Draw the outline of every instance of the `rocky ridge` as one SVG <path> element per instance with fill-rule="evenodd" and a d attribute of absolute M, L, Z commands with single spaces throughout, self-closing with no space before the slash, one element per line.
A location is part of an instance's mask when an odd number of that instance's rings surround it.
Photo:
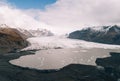
<path fill-rule="evenodd" d="M 28 46 L 28 42 L 25 40 L 27 39 L 26 35 L 23 34 L 17 30 L 18 29 L 7 27 L 9 26 L 4 27 L 2 26 L 4 25 L 0 26 L 0 53 L 6 52 L 10 52 L 15 51 L 19 49 L 21 49 L 27 46 Z"/>
<path fill-rule="evenodd" d="M 108 26 L 94 27 L 90 27 L 80 30 L 75 31 L 71 33 L 70 33 L 68 37 L 74 39 L 79 39 L 89 41 L 101 43 L 109 44 L 113 44 L 120 45 L 120 26 L 116 25 L 112 25 L 114 26 Z"/>

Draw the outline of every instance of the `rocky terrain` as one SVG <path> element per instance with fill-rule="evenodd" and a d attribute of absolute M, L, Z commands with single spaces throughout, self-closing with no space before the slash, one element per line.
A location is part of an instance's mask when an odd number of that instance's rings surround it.
<path fill-rule="evenodd" d="M 10 60 L 19 58 L 22 55 L 34 54 L 34 51 L 22 51 L 24 52 L 13 53 L 9 53 L 2 55 L 0 55 L 0 81 L 119 81 L 120 79 L 120 68 L 117 66 L 120 66 L 120 53 L 111 53 L 111 56 L 106 58 L 98 58 L 96 61 L 96 62 L 98 66 L 85 65 L 77 64 L 73 64 L 66 66 L 65 67 L 58 70 L 39 70 L 27 68 L 19 67 L 20 66 L 11 65 L 8 61 Z"/>
<path fill-rule="evenodd" d="M 6 52 L 10 52 L 18 50 L 23 48 L 27 46 L 28 46 L 28 42 L 26 40 L 27 36 L 26 38 L 26 35 L 23 34 L 16 29 L 7 27 L 0 27 L 0 53 Z"/>
<path fill-rule="evenodd" d="M 113 44 L 120 45 L 120 26 L 114 25 L 113 26 L 109 26 L 95 27 L 89 27 L 81 30 L 75 31 L 71 33 L 70 33 L 68 37 L 74 39 L 79 39 L 89 41 L 101 43 L 109 44 Z"/>

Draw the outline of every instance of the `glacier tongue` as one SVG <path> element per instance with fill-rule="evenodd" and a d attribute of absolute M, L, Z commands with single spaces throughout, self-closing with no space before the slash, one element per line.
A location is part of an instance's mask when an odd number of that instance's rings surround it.
<path fill-rule="evenodd" d="M 84 40 L 71 39 L 64 37 L 54 36 L 50 36 L 52 37 L 34 37 L 26 39 L 31 43 L 31 45 L 21 50 L 33 50 L 48 49 L 52 49 L 67 48 L 88 48 L 86 49 L 93 48 L 97 48 L 112 49 L 120 49 L 120 45 L 115 45 L 103 44 L 91 42 L 83 41 Z"/>

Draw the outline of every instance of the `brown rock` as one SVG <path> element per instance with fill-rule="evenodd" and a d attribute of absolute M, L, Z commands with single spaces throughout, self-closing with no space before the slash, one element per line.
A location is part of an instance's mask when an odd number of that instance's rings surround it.
<path fill-rule="evenodd" d="M 25 47 L 29 44 L 28 43 L 26 40 L 27 37 L 16 29 L 12 28 L 0 28 L 0 52 L 9 52 L 24 48 Z"/>

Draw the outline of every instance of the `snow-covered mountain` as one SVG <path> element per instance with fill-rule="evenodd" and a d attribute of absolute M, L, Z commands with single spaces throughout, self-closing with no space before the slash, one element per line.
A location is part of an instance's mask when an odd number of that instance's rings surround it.
<path fill-rule="evenodd" d="M 29 32 L 34 36 L 38 36 L 36 37 L 43 36 L 53 36 L 54 35 L 51 31 L 44 29 L 38 29 L 36 30 L 29 30 Z"/>
<path fill-rule="evenodd" d="M 0 24 L 0 28 L 10 28 L 8 25 L 4 24 Z"/>
<path fill-rule="evenodd" d="M 54 35 L 51 31 L 44 29 L 39 29 L 33 30 L 29 30 L 18 28 L 17 27 L 18 30 L 29 37 L 36 37 L 49 36 L 53 36 Z"/>
<path fill-rule="evenodd" d="M 81 30 L 75 31 L 71 33 L 70 33 L 68 37 L 74 39 L 79 39 L 89 41 L 102 43 L 109 44 L 115 44 L 120 45 L 120 26 L 114 25 L 112 26 L 107 26 L 93 27 L 89 27 Z"/>
<path fill-rule="evenodd" d="M 1 28 L 15 28 L 16 29 L 25 35 L 29 38 L 30 37 L 35 37 L 48 36 L 53 36 L 54 34 L 50 31 L 46 29 L 39 29 L 41 28 L 32 30 L 30 29 L 26 29 L 14 27 L 11 27 L 5 24 L 1 24 L 0 27 Z"/>

